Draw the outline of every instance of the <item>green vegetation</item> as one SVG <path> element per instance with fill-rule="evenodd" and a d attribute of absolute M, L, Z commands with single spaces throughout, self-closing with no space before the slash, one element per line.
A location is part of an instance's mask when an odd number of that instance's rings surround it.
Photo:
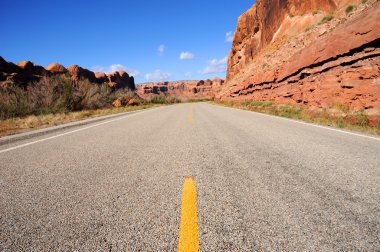
<path fill-rule="evenodd" d="M 247 106 L 262 107 L 268 107 L 273 105 L 273 103 L 272 102 L 268 102 L 254 101 L 245 101 L 244 100 L 243 105 Z"/>
<path fill-rule="evenodd" d="M 208 102 L 213 100 L 214 99 L 198 98 L 200 99 L 195 98 L 189 99 L 184 99 L 182 100 L 173 96 L 157 95 L 159 96 L 155 96 L 148 100 L 147 102 L 153 104 L 168 104 L 183 103 L 187 103 L 204 102 Z"/>
<path fill-rule="evenodd" d="M 350 5 L 346 8 L 345 13 L 348 14 L 352 12 L 352 11 L 356 9 L 356 5 Z"/>
<path fill-rule="evenodd" d="M 313 16 L 317 15 L 319 12 L 319 10 L 315 10 L 312 12 Z"/>
<path fill-rule="evenodd" d="M 312 25 L 308 27 L 305 29 L 305 32 L 307 32 L 313 29 L 314 29 L 315 25 Z"/>
<path fill-rule="evenodd" d="M 100 85 L 91 83 L 87 80 L 81 80 L 74 86 L 71 79 L 65 76 L 55 76 L 49 78 L 45 77 L 36 83 L 31 83 L 24 87 L 13 84 L 0 89 L 0 120 L 17 117 L 21 117 L 31 115 L 39 115 L 59 113 L 64 113 L 83 110 L 92 110 L 111 107 L 113 101 L 118 98 L 129 92 L 129 90 L 125 89 L 114 91 L 106 84 Z"/>
<path fill-rule="evenodd" d="M 368 1 L 369 0 L 362 0 L 362 4 L 366 4 Z"/>
<path fill-rule="evenodd" d="M 36 128 L 55 125 L 98 116 L 146 108 L 150 107 L 157 106 L 141 99 L 132 91 L 128 89 L 113 90 L 107 83 L 101 85 L 84 80 L 80 80 L 76 83 L 73 83 L 70 76 L 60 75 L 49 77 L 43 77 L 38 82 L 30 83 L 25 86 L 13 84 L 0 88 L 0 137 L 9 134 L 32 128 Z M 118 99 L 120 107 L 115 109 L 112 104 Z M 125 106 L 132 98 L 134 102 L 129 106 Z M 168 98 L 168 103 L 174 102 L 172 98 Z"/>
<path fill-rule="evenodd" d="M 138 110 L 145 109 L 161 105 L 148 104 L 143 105 L 135 106 L 128 106 L 117 108 L 111 108 L 91 110 L 86 110 L 74 112 L 56 113 L 45 114 L 37 115 L 31 115 L 23 117 L 16 117 L 3 120 L 0 120 L 0 137 L 7 135 L 12 134 L 34 128 L 40 128 L 57 125 L 70 122 L 106 115 Z"/>
<path fill-rule="evenodd" d="M 204 102 L 208 102 L 213 101 L 213 99 L 201 98 L 197 99 L 188 99 L 181 101 L 185 103 L 189 103 Z"/>
<path fill-rule="evenodd" d="M 350 129 L 380 135 L 380 116 L 378 115 L 370 116 L 362 111 L 351 111 L 348 105 L 342 104 L 336 104 L 329 110 L 325 109 L 313 110 L 308 109 L 306 106 L 286 104 L 287 105 L 270 102 L 249 101 L 239 102 L 228 101 L 222 102 L 219 101 L 215 104 L 263 113 L 294 119 L 300 120 L 313 123 L 341 128 Z"/>
<path fill-rule="evenodd" d="M 150 99 L 149 102 L 153 104 L 169 104 L 179 103 L 183 102 L 179 99 L 175 97 L 171 96 L 159 95 L 160 96 L 155 96 Z"/>
<path fill-rule="evenodd" d="M 269 64 L 265 63 L 264 64 L 263 63 L 261 67 L 264 71 L 266 69 L 270 69 L 270 68 Z"/>
<path fill-rule="evenodd" d="M 323 17 L 321 21 L 319 22 L 320 26 L 322 24 L 324 24 L 332 20 L 334 17 L 333 15 L 328 15 L 324 17 Z"/>

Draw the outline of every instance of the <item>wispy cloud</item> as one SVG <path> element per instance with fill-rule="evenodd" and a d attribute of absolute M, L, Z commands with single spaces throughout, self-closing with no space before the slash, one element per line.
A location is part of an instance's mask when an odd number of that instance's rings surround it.
<path fill-rule="evenodd" d="M 225 37 L 225 41 L 228 42 L 232 43 L 234 38 L 234 34 L 235 35 L 233 31 L 230 31 L 226 33 Z"/>
<path fill-rule="evenodd" d="M 145 76 L 148 81 L 162 81 L 167 80 L 171 77 L 171 73 L 161 71 L 162 70 L 158 70 L 160 69 L 156 70 L 152 73 L 147 73 Z"/>
<path fill-rule="evenodd" d="M 196 58 L 194 57 L 196 56 L 192 53 L 188 52 L 182 52 L 179 57 L 181 60 L 188 60 Z"/>
<path fill-rule="evenodd" d="M 221 73 L 225 73 L 227 69 L 227 64 L 228 58 L 227 56 L 221 59 L 213 59 L 209 61 L 207 66 L 198 73 L 205 74 L 212 74 Z"/>
<path fill-rule="evenodd" d="M 165 50 L 166 48 L 164 44 L 160 44 L 162 45 L 159 45 L 158 50 L 157 48 L 159 56 L 163 56 L 165 54 Z"/>
<path fill-rule="evenodd" d="M 192 78 L 194 75 L 195 74 L 191 72 L 187 72 L 184 74 L 186 78 Z"/>
<path fill-rule="evenodd" d="M 92 67 L 92 69 L 94 72 L 98 72 L 111 73 L 118 71 L 123 71 L 127 72 L 130 76 L 136 77 L 140 76 L 141 72 L 135 69 L 131 69 L 127 67 L 120 64 L 113 64 L 109 66 L 96 66 Z"/>

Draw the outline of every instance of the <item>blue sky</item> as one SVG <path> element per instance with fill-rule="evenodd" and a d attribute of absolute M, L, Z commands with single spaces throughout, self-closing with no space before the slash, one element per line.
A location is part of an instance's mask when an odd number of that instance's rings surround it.
<path fill-rule="evenodd" d="M 194 0 L 190 1 L 172 0 L 129 1 L 125 0 L 95 1 L 77 1 L 0 0 L 0 22 L 1 26 L 0 55 L 8 61 L 17 62 L 24 60 L 30 60 L 37 64 L 46 66 L 53 62 L 58 62 L 67 67 L 73 64 L 77 64 L 88 69 L 108 72 L 113 70 L 124 69 L 136 76 L 136 82 L 140 83 L 149 81 L 195 79 L 202 79 L 211 78 L 216 76 L 225 77 L 226 58 L 231 48 L 231 43 L 228 38 L 227 33 L 235 30 L 237 18 L 255 2 L 251 0 Z"/>

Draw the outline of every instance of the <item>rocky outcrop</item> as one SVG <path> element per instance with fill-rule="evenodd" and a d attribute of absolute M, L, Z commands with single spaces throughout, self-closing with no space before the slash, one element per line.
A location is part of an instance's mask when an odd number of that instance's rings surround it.
<path fill-rule="evenodd" d="M 33 82 L 39 80 L 43 76 L 47 75 L 48 71 L 44 68 L 33 63 L 29 61 L 23 61 L 16 64 L 10 62 L 6 62 L 1 56 L 0 59 L 0 86 L 5 86 L 12 83 L 18 83 L 24 87 L 28 82 Z"/>
<path fill-rule="evenodd" d="M 217 93 L 221 90 L 224 80 L 219 78 L 215 78 L 210 80 L 200 80 L 161 82 L 146 83 L 137 86 L 137 94 L 142 98 L 150 98 L 154 96 L 160 95 L 164 95 L 173 96 L 183 99 L 209 99 L 214 98 Z"/>
<path fill-rule="evenodd" d="M 352 109 L 361 110 L 371 110 L 375 111 L 380 109 L 380 32 L 378 21 L 380 14 L 380 3 L 376 3 L 358 6 L 356 11 L 346 16 L 343 1 L 304 1 L 297 7 L 297 2 L 287 1 L 287 4 L 281 5 L 281 1 L 257 1 L 257 4 L 239 18 L 238 26 L 230 55 L 227 78 L 227 84 L 217 98 L 221 99 L 254 100 L 301 104 L 313 107 L 328 108 L 338 103 L 348 104 Z M 319 15 L 314 9 L 329 11 L 335 10 L 335 19 L 325 24 L 319 23 L 324 15 L 314 20 Z M 280 21 L 270 20 L 274 12 Z M 272 2 L 271 9 L 267 4 Z M 279 7 L 281 10 L 272 10 Z"/>
<path fill-rule="evenodd" d="M 48 71 L 54 74 L 62 74 L 67 72 L 67 69 L 63 66 L 58 63 L 53 63 L 51 64 L 45 68 Z"/>
<path fill-rule="evenodd" d="M 106 74 L 102 72 L 95 72 L 95 76 L 97 80 L 97 83 L 101 84 L 104 83 L 108 82 L 108 78 Z"/>
<path fill-rule="evenodd" d="M 29 84 L 38 81 L 44 76 L 52 76 L 60 74 L 69 74 L 74 85 L 78 84 L 79 80 L 85 79 L 94 84 L 102 84 L 107 83 L 112 89 L 128 88 L 134 91 L 135 87 L 134 78 L 123 71 L 120 71 L 108 74 L 102 73 L 95 73 L 87 69 L 81 67 L 77 65 L 73 65 L 67 68 L 57 63 L 53 63 L 45 68 L 37 65 L 30 61 L 23 61 L 16 64 L 6 61 L 0 56 L 0 87 L 4 87 L 11 84 L 14 84 L 25 87 Z"/>
<path fill-rule="evenodd" d="M 70 74 L 71 77 L 75 84 L 76 82 L 77 84 L 80 79 L 86 79 L 90 81 L 91 82 L 96 83 L 97 81 L 96 76 L 95 78 L 95 73 L 89 70 L 83 68 L 77 65 L 72 65 L 67 68 L 67 69 Z"/>
<path fill-rule="evenodd" d="M 108 83 L 110 87 L 118 89 L 119 88 L 128 88 L 132 90 L 136 89 L 135 88 L 134 76 L 130 76 L 124 71 L 118 71 L 107 75 L 108 79 Z"/>

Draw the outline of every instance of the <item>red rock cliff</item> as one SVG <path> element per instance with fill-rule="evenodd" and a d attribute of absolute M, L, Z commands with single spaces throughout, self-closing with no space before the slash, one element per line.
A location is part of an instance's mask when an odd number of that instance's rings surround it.
<path fill-rule="evenodd" d="M 276 0 L 268 1 L 258 0 L 256 4 L 239 18 L 231 51 L 229 56 L 227 82 L 218 98 L 223 99 L 256 100 L 264 101 L 269 100 L 284 103 L 299 103 L 315 107 L 329 107 L 336 103 L 344 103 L 355 109 L 380 109 L 380 104 L 380 30 L 378 23 L 380 16 L 380 3 L 376 1 L 369 1 L 365 4 L 358 4 L 356 10 L 348 14 L 344 11 L 348 1 L 336 1 L 329 0 L 315 1 L 286 1 Z M 333 20 L 325 20 L 328 16 Z"/>

